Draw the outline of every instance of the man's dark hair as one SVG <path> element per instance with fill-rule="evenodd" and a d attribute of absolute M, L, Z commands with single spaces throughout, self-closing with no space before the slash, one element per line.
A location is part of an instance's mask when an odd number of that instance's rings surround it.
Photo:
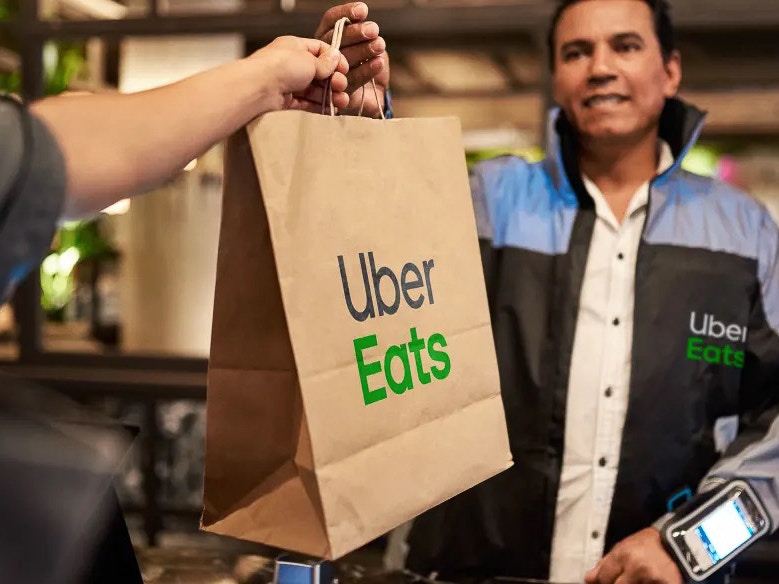
<path fill-rule="evenodd" d="M 670 8 L 667 0 L 640 0 L 648 5 L 653 15 L 655 32 L 659 42 L 664 61 L 668 63 L 675 48 L 675 36 L 673 24 L 670 15 Z M 565 10 L 573 5 L 586 0 L 558 0 L 558 4 L 553 16 L 548 30 L 547 39 L 549 62 L 550 69 L 554 71 L 556 58 L 555 51 L 556 29 Z"/>

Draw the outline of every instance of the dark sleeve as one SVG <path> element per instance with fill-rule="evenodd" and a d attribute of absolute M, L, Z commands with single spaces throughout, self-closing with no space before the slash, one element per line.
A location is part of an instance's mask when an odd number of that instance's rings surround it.
<path fill-rule="evenodd" d="M 747 341 L 745 363 L 740 391 L 740 415 L 738 436 L 725 453 L 724 457 L 710 472 L 701 485 L 701 490 L 707 490 L 724 481 L 736 478 L 747 480 L 759 495 L 771 517 L 773 530 L 779 529 L 779 253 L 779 231 L 766 211 L 761 228 L 758 259 L 759 285 L 751 311 Z"/>
<path fill-rule="evenodd" d="M 63 208 L 66 191 L 66 173 L 64 159 L 54 138 L 42 122 L 29 113 L 25 107 L 5 97 L 0 102 L 0 200 L 0 296 L 5 297 L 11 288 L 20 282 L 40 260 L 50 244 Z"/>

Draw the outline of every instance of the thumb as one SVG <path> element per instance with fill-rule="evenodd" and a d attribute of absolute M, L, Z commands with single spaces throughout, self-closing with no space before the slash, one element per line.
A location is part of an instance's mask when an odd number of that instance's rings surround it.
<path fill-rule="evenodd" d="M 315 78 L 319 80 L 325 80 L 332 76 L 338 68 L 341 58 L 340 52 L 332 49 L 328 49 L 321 54 L 316 59 L 316 67 Z"/>
<path fill-rule="evenodd" d="M 599 572 L 600 562 L 599 562 L 585 574 L 585 584 L 593 584 L 597 582 L 598 572 Z"/>

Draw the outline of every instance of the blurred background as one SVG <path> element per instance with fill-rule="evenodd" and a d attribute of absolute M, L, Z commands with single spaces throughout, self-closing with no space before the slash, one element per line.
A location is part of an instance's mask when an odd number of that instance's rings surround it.
<path fill-rule="evenodd" d="M 12 302 L 0 308 L 0 369 L 34 380 L 142 429 L 118 481 L 120 498 L 137 547 L 150 558 L 164 549 L 224 549 L 229 543 L 196 532 L 201 503 L 205 410 L 205 385 L 220 214 L 222 170 L 221 146 L 217 146 L 156 189 L 156 196 L 121 201 L 92 220 L 62 225 L 40 269 L 21 286 Z M 324 10 L 336 2 L 329 0 L 0 0 L 0 89 L 33 98 L 70 91 L 132 92 L 157 86 L 248 54 L 281 34 L 312 36 Z M 516 152 L 534 160 L 543 157 L 545 111 L 550 105 L 545 48 L 546 27 L 554 0 L 372 0 L 368 4 L 390 48 L 394 105 L 397 117 L 459 116 L 464 131 L 465 153 L 469 162 L 501 152 Z M 684 66 L 683 96 L 710 113 L 700 144 L 690 152 L 684 163 L 689 170 L 732 182 L 764 201 L 779 220 L 779 2 L 772 0 L 671 0 Z M 779 548 L 770 542 L 751 554 L 754 571 L 779 574 Z M 386 542 L 383 538 L 368 549 L 378 558 Z"/>

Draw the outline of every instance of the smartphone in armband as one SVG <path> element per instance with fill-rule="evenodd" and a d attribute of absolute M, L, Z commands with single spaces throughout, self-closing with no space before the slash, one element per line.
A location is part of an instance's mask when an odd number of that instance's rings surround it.
<path fill-rule="evenodd" d="M 770 519 L 760 499 L 746 481 L 734 480 L 721 487 L 714 495 L 688 513 L 683 508 L 660 529 L 664 543 L 688 578 L 696 582 L 704 580 L 723 567 L 742 551 L 771 530 Z"/>

